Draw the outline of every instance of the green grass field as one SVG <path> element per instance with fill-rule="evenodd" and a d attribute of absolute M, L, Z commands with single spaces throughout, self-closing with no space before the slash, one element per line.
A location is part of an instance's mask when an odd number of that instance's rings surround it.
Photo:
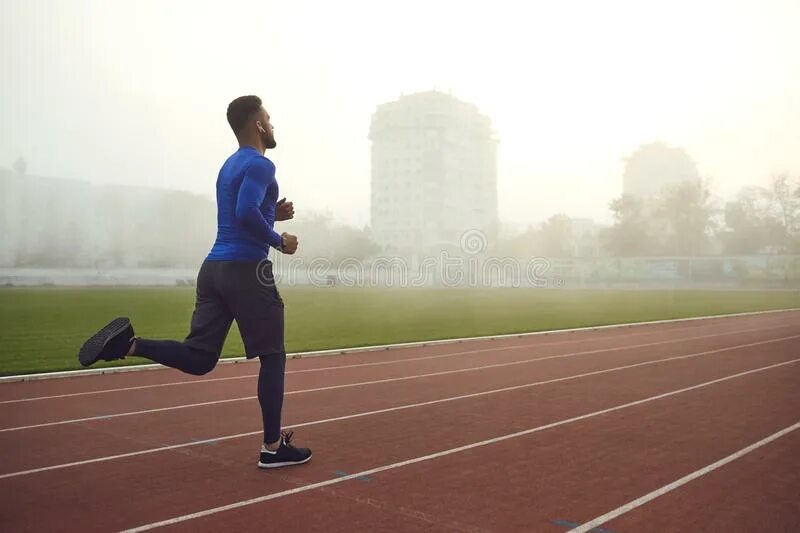
<path fill-rule="evenodd" d="M 800 307 L 800 296 L 795 292 L 623 291 L 567 291 L 523 289 L 334 289 L 288 287 L 280 289 L 286 305 L 286 345 L 289 352 L 352 346 L 553 329 L 783 308 Z M 182 338 L 186 335 L 194 301 L 193 288 L 51 288 L 0 288 L 0 375 L 6 375 L 80 368 L 75 354 L 85 338 L 115 316 L 130 315 L 139 335 L 149 338 Z M 223 356 L 242 356 L 243 348 L 235 323 L 223 352 Z M 121 364 L 146 363 L 142 358 L 129 358 Z"/>

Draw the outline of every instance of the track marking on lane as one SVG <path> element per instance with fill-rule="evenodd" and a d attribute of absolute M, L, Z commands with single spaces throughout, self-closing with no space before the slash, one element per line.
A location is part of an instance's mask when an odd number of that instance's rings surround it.
<path fill-rule="evenodd" d="M 654 346 L 679 343 L 694 340 L 742 334 L 746 333 L 791 327 L 786 325 L 782 325 L 700 336 L 619 347 L 599 349 L 540 357 L 503 363 L 496 363 L 487 365 L 400 377 L 334 385 L 285 392 L 284 396 L 317 392 L 404 381 L 490 369 L 521 365 L 548 360 L 574 357 L 599 353 L 622 351 Z M 227 403 L 252 400 L 258 397 L 254 395 L 249 396 L 171 406 L 87 417 L 4 428 L 0 428 L 0 433 L 25 430 L 84 422 L 97 421 L 123 417 L 214 405 L 219 405 Z M 796 338 L 800 336 L 791 336 L 780 339 Z"/>
<path fill-rule="evenodd" d="M 579 523 L 567 520 L 560 519 L 550 520 L 553 524 L 569 528 L 571 529 L 575 527 L 580 525 Z M 601 528 L 595 528 L 590 531 L 590 533 L 614 533 L 613 531 Z"/>
<path fill-rule="evenodd" d="M 125 530 L 125 533 L 137 533 L 183 522 L 288 496 L 321 488 L 366 476 L 373 476 L 377 474 L 451 455 L 528 435 L 651 402 L 759 372 L 781 367 L 800 362 L 800 358 L 757 368 L 649 397 L 540 426 L 449 449 L 418 457 L 318 482 L 237 502 L 163 520 Z"/>
<path fill-rule="evenodd" d="M 381 366 L 426 360 L 440 359 L 480 353 L 552 346 L 586 342 L 596 342 L 600 340 L 613 340 L 617 339 L 676 332 L 698 329 L 698 325 L 692 325 L 665 331 L 647 331 L 608 336 L 599 338 L 575 339 L 546 343 L 531 343 L 508 347 L 484 348 L 427 356 L 352 364 L 286 371 L 286 374 L 299 374 L 365 367 Z M 0 401 L 0 405 L 84 396 L 173 386 L 190 385 L 246 379 L 257 377 L 259 373 L 252 373 L 239 376 L 178 381 L 172 382 L 104 389 L 100 390 L 21 398 Z M 554 330 L 546 333 L 559 334 L 561 330 Z M 384 350 L 374 350 L 378 352 Z"/>
<path fill-rule="evenodd" d="M 629 369 L 678 360 L 689 359 L 720 352 L 766 344 L 779 341 L 784 339 L 776 339 L 751 344 L 688 354 L 616 367 L 507 387 L 403 405 L 376 410 L 287 425 L 284 429 L 293 429 L 336 422 L 421 407 L 501 393 L 574 380 L 586 377 L 600 375 Z M 205 439 L 193 439 L 187 442 L 114 455 L 42 467 L 0 475 L 0 479 L 23 476 L 43 472 L 150 454 L 206 444 L 215 444 L 221 441 L 231 440 L 261 434 L 263 430 L 227 435 Z"/>
<path fill-rule="evenodd" d="M 800 421 L 799 421 L 767 437 L 702 468 L 657 489 L 643 496 L 625 504 L 578 527 L 571 529 L 569 533 L 586 533 L 603 524 L 643 505 L 655 499 L 711 472 L 734 461 L 747 454 L 787 434 L 800 428 Z"/>

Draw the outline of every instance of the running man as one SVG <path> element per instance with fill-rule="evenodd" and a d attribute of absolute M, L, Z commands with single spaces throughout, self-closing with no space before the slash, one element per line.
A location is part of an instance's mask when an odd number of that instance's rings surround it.
<path fill-rule="evenodd" d="M 274 164 L 264 156 L 265 150 L 277 147 L 269 117 L 258 96 L 242 96 L 232 101 L 227 108 L 227 119 L 239 143 L 239 149 L 225 161 L 219 173 L 216 185 L 218 216 L 218 235 L 197 276 L 196 301 L 189 334 L 183 342 L 172 340 L 149 340 L 135 336 L 130 320 L 125 317 L 115 319 L 86 341 L 78 353 L 81 364 L 87 367 L 99 360 L 111 361 L 130 356 L 140 356 L 190 374 L 204 375 L 215 367 L 233 320 L 237 322 L 244 344 L 247 358 L 260 358 L 258 397 L 262 412 L 264 435 L 258 467 L 272 468 L 305 463 L 311 458 L 311 450 L 291 445 L 292 433 L 281 432 L 281 416 L 284 393 L 284 377 L 286 357 L 284 345 L 284 304 L 276 288 L 268 253 L 270 246 L 285 254 L 294 254 L 298 246 L 297 237 L 288 233 L 278 234 L 273 229 L 274 221 L 294 218 L 293 204 L 279 198 Z"/>

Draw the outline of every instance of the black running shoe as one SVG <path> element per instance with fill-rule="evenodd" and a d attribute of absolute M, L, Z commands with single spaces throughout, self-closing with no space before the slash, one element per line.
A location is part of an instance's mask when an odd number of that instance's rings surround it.
<path fill-rule="evenodd" d="M 87 340 L 81 348 L 78 355 L 80 363 L 85 367 L 91 365 L 99 360 L 111 361 L 124 358 L 128 352 L 134 340 L 134 330 L 128 317 L 121 317 L 113 320 Z"/>
<path fill-rule="evenodd" d="M 310 449 L 294 447 L 291 443 L 293 432 L 281 432 L 281 442 L 279 447 L 275 452 L 267 450 L 266 446 L 262 446 L 258 468 L 275 468 L 306 463 L 311 459 L 312 453 Z"/>

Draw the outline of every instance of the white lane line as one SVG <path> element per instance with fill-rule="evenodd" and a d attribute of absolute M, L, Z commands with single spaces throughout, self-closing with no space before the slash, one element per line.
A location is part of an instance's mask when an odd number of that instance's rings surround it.
<path fill-rule="evenodd" d="M 286 374 L 299 374 L 335 370 L 388 365 L 402 363 L 453 357 L 478 353 L 513 350 L 534 347 L 540 347 L 585 342 L 596 342 L 600 340 L 610 340 L 656 334 L 660 332 L 640 332 L 634 333 L 610 336 L 599 339 L 577 339 L 548 343 L 531 343 L 507 347 L 487 348 L 454 352 L 446 354 L 371 362 L 286 371 Z M 0 401 L 0 405 L 81 396 L 173 386 L 245 379 L 257 377 L 258 373 L 239 376 L 194 380 L 135 386 L 44 396 L 17 399 Z M 689 326 L 681 328 L 677 328 L 668 332 L 697 329 L 697 326 Z"/>
<path fill-rule="evenodd" d="M 507 347 L 487 348 L 459 351 L 446 354 L 380 361 L 295 370 L 288 370 L 285 374 L 298 374 L 364 367 L 379 366 L 453 357 L 472 354 L 499 351 L 505 351 L 535 347 L 542 347 L 587 342 L 593 342 L 667 333 L 679 332 L 697 329 L 697 324 L 668 330 L 646 331 L 608 336 L 598 338 L 576 339 L 547 343 L 530 343 Z M 252 373 L 239 376 L 190 380 L 144 385 L 123 387 L 71 393 L 14 399 L 0 401 L 0 405 L 30 402 L 44 400 L 57 399 L 156 388 L 246 379 L 257 377 L 259 373 Z"/>
<path fill-rule="evenodd" d="M 653 396 L 548 424 L 446 450 L 366 470 L 359 472 L 266 495 L 164 520 L 147 524 L 126 530 L 126 533 L 135 533 L 175 524 L 283 497 L 337 484 L 360 477 L 368 476 L 443 457 L 550 429 L 658 400 L 755 373 L 797 363 L 800 359 L 794 359 L 789 361 L 757 368 Z"/>
<path fill-rule="evenodd" d="M 800 428 L 800 421 L 765 438 L 719 460 L 655 490 L 571 530 L 567 533 L 585 533 L 607 522 L 641 506 L 696 479 L 732 462 L 753 451 L 767 444 Z"/>
<path fill-rule="evenodd" d="M 731 350 L 765 344 L 774 341 L 763 341 L 755 344 L 687 354 L 594 371 L 568 376 L 490 390 L 397 406 L 388 408 L 293 424 L 285 426 L 287 430 L 341 421 L 421 407 L 501 393 L 525 389 L 550 384 L 563 382 L 635 368 L 673 361 L 693 358 Z M 4 474 L 0 475 L 0 479 L 21 476 L 53 470 L 85 465 L 136 456 L 219 442 L 234 439 L 261 434 L 262 430 L 248 432 L 192 441 L 109 456 L 101 457 Z"/>
<path fill-rule="evenodd" d="M 304 389 L 284 392 L 284 396 L 334 390 L 433 377 L 527 364 L 546 360 L 566 358 L 608 352 L 616 352 L 647 347 L 685 342 L 685 341 L 741 334 L 756 331 L 782 328 L 788 326 L 773 326 L 769 328 L 758 328 L 733 332 L 714 334 L 620 347 L 608 348 L 547 356 L 503 363 L 498 363 L 473 367 L 399 377 L 382 379 Z M 123 417 L 205 406 L 252 400 L 258 397 L 254 395 L 249 396 L 186 404 L 157 408 L 102 415 L 4 428 L 0 429 L 0 433 L 24 430 Z M 800 337 L 800 335 L 779 338 L 781 340 Z"/>
<path fill-rule="evenodd" d="M 467 342 L 487 341 L 511 338 L 517 338 L 590 331 L 600 331 L 609 329 L 632 328 L 639 326 L 658 325 L 719 319 L 799 312 L 800 308 L 777 309 L 679 318 L 636 322 L 610 324 L 551 330 L 455 338 L 406 342 L 382 345 L 362 346 L 330 349 L 286 354 L 289 359 L 297 359 L 335 355 L 365 353 L 402 348 L 415 348 Z M 0 383 L 32 381 L 67 378 L 81 376 L 100 375 L 152 370 L 164 370 L 164 366 L 157 364 L 141 364 L 106 368 L 38 373 L 0 377 Z M 219 361 L 226 364 L 246 362 L 246 357 L 223 358 Z"/>

